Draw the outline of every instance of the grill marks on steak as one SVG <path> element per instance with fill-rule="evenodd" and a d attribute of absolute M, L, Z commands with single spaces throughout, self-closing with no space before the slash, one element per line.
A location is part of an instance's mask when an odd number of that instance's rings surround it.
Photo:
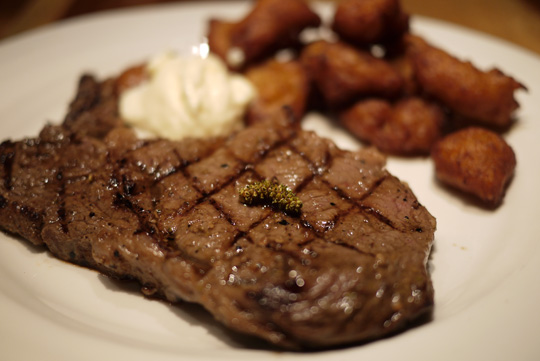
<path fill-rule="evenodd" d="M 185 300 L 200 303 L 220 321 L 232 329 L 255 335 L 284 347 L 299 348 L 318 348 L 368 340 L 394 332 L 432 308 L 433 290 L 425 267 L 435 228 L 435 220 L 417 201 L 410 189 L 385 170 L 383 157 L 375 151 L 346 152 L 313 133 L 294 129 L 284 118 L 250 127 L 227 139 L 173 141 L 137 139 L 131 131 L 118 125 L 114 81 L 99 83 L 90 77 L 83 77 L 78 92 L 63 125 L 45 127 L 38 138 L 16 142 L 7 141 L 0 145 L 0 225 L 8 231 L 19 234 L 36 244 L 44 244 L 59 258 L 90 267 L 117 278 L 133 278 L 139 281 L 145 294 L 163 297 L 171 301 Z M 244 206 L 238 199 L 238 190 L 250 182 L 266 178 L 275 179 L 293 189 L 304 204 L 300 217 L 292 217 L 269 208 Z"/>

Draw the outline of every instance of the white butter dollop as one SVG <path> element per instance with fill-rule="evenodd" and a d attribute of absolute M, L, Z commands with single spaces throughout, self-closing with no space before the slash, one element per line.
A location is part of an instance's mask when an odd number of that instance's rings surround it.
<path fill-rule="evenodd" d="M 205 58 L 196 55 L 180 56 L 172 52 L 165 52 L 157 56 L 147 64 L 149 79 L 141 84 L 122 93 L 119 102 L 120 115 L 126 123 L 153 135 L 175 140 L 187 137 L 204 137 L 225 135 L 242 127 L 244 114 L 248 105 L 255 96 L 255 89 L 247 79 L 239 74 L 229 72 L 223 61 L 211 53 Z"/>

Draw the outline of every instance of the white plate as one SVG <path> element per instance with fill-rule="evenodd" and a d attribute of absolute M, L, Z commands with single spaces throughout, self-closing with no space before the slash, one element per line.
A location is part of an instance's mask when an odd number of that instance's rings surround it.
<path fill-rule="evenodd" d="M 248 347 L 213 321 L 211 316 L 192 305 L 175 306 L 141 297 L 135 287 L 117 284 L 94 272 L 58 261 L 43 250 L 32 247 L 22 240 L 0 234 L 0 351 L 3 360 L 178 360 L 362 360 L 395 358 L 403 360 L 540 360 L 540 314 L 537 310 L 540 297 L 540 220 L 540 169 L 537 165 L 540 131 L 540 57 L 499 40 L 458 27 L 422 18 L 414 18 L 413 29 L 434 43 L 483 68 L 497 66 L 525 83 L 530 91 L 517 94 L 522 107 L 518 113 L 519 123 L 505 136 L 518 155 L 517 171 L 502 207 L 495 211 L 483 210 L 440 188 L 434 181 L 430 159 L 390 160 L 389 169 L 411 185 L 420 200 L 439 220 L 431 263 L 436 294 L 436 307 L 433 321 L 393 337 L 356 347 L 308 354 L 268 351 L 256 344 Z M 0 42 L 0 133 L 2 139 L 36 135 L 46 121 L 60 121 L 82 72 L 91 71 L 101 77 L 112 75 L 165 49 L 185 50 L 200 40 L 210 16 L 238 18 L 249 8 L 248 2 L 193 3 L 108 12 L 67 21 Z M 356 143 L 315 115 L 305 125 L 332 136 L 345 147 L 358 147 Z"/>

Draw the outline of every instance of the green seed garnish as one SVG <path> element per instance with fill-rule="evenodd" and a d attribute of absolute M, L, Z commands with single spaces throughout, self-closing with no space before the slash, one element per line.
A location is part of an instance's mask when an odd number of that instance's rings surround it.
<path fill-rule="evenodd" d="M 270 205 L 282 211 L 293 214 L 298 214 L 302 207 L 302 202 L 287 186 L 274 182 L 264 180 L 260 182 L 256 182 L 247 185 L 239 191 L 240 199 L 242 203 L 249 205 L 257 204 Z"/>

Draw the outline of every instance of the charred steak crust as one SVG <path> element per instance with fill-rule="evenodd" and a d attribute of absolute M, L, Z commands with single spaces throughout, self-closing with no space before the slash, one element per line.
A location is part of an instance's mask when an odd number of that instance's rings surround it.
<path fill-rule="evenodd" d="M 0 144 L 0 227 L 38 244 L 43 244 L 60 259 L 94 268 L 112 277 L 138 279 L 145 295 L 155 295 L 174 302 L 180 300 L 200 303 L 220 321 L 232 329 L 257 336 L 286 348 L 321 348 L 368 340 L 395 332 L 433 308 L 433 289 L 426 265 L 435 230 L 435 220 L 417 200 L 409 187 L 384 170 L 384 158 L 374 150 L 351 152 L 341 150 L 329 141 L 293 127 L 285 118 L 250 127 L 226 139 L 172 141 L 136 139 L 132 131 L 119 125 L 113 81 L 98 82 L 90 75 L 81 79 L 78 93 L 62 126 L 47 125 L 37 138 Z M 251 181 L 273 179 L 290 187 L 304 203 L 301 214 L 295 217 L 264 207 L 247 207 L 239 201 L 238 191 Z"/>

